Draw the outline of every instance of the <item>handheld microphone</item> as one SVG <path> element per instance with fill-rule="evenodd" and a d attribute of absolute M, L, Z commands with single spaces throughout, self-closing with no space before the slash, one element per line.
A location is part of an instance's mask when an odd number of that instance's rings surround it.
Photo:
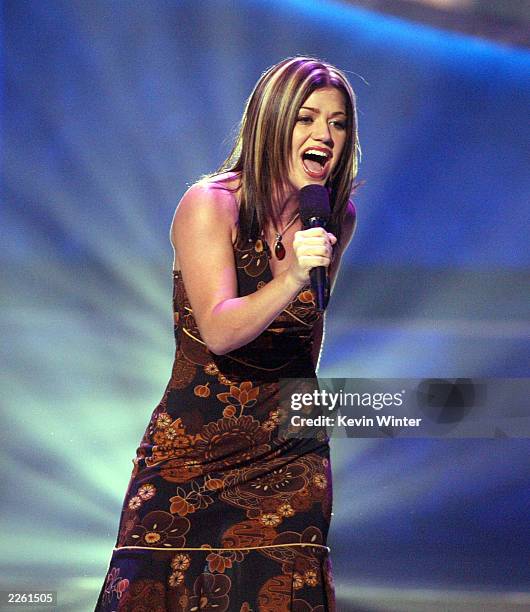
<path fill-rule="evenodd" d="M 309 184 L 300 189 L 300 217 L 305 228 L 320 227 L 325 229 L 331 215 L 328 190 L 323 186 L 315 184 Z M 311 287 L 316 297 L 316 306 L 319 311 L 323 311 L 327 305 L 329 298 L 329 287 L 326 266 L 318 266 L 310 270 Z"/>

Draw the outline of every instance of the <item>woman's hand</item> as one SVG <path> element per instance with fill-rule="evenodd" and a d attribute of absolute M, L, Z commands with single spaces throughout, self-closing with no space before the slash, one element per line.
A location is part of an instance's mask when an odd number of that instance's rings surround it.
<path fill-rule="evenodd" d="M 337 238 L 331 233 L 322 228 L 316 228 L 297 231 L 294 236 L 293 247 L 295 258 L 287 271 L 300 286 L 307 284 L 309 280 L 309 273 L 311 269 L 320 266 L 329 267 L 332 259 L 333 247 L 337 242 Z"/>

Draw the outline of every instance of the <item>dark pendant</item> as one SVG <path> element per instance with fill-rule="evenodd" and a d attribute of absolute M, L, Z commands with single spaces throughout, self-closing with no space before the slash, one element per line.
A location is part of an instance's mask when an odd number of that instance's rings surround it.
<path fill-rule="evenodd" d="M 277 239 L 275 243 L 274 249 L 275 255 L 276 256 L 278 260 L 283 260 L 285 256 L 286 252 L 284 247 L 281 241 L 281 239 Z"/>

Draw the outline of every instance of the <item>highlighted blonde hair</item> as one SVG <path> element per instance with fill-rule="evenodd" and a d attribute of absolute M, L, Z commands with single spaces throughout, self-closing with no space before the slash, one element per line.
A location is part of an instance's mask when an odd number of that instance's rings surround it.
<path fill-rule="evenodd" d="M 330 64 L 312 57 L 296 56 L 284 60 L 266 70 L 259 79 L 247 101 L 233 149 L 221 166 L 211 177 L 226 172 L 238 172 L 240 179 L 238 188 L 240 204 L 238 238 L 239 244 L 256 239 L 268 223 L 278 224 L 274 205 L 285 201 L 286 195 L 283 180 L 288 176 L 292 137 L 300 108 L 304 102 L 315 90 L 325 87 L 335 87 L 343 93 L 346 109 L 346 139 L 340 159 L 326 184 L 329 190 L 332 214 L 328 228 L 340 239 L 341 227 L 348 201 L 355 187 L 354 182 L 357 172 L 361 152 L 359 143 L 355 94 L 344 73 Z"/>

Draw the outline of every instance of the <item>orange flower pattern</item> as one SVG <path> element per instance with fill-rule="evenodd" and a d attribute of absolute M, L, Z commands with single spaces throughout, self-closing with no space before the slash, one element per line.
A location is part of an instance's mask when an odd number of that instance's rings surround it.
<path fill-rule="evenodd" d="M 282 437 L 279 432 L 279 381 L 283 378 L 315 378 L 311 354 L 315 326 L 322 314 L 316 311 L 314 297 L 307 285 L 260 335 L 248 344 L 222 356 L 211 353 L 202 340 L 180 273 L 174 270 L 173 313 L 176 352 L 170 379 L 159 404 L 155 408 L 133 460 L 133 469 L 123 505 L 116 543 L 95 612 L 162 612 L 223 611 L 246 612 L 335 612 L 335 599 L 331 563 L 326 542 L 331 515 L 332 493 L 328 437 L 314 439 Z M 234 251 L 240 296 L 258 291 L 272 279 L 269 245 L 263 238 Z"/>

